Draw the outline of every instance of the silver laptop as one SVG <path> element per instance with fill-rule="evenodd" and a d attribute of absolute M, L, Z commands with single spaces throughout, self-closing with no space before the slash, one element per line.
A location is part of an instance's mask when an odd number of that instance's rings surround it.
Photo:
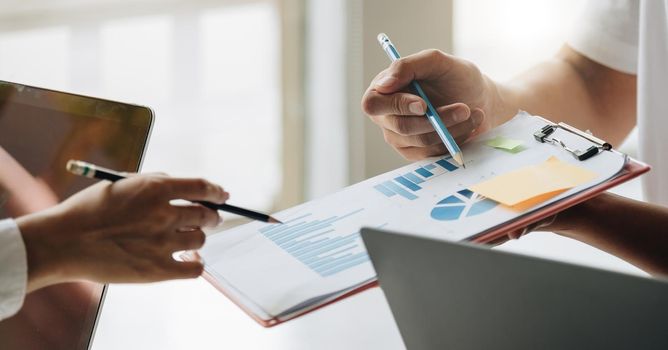
<path fill-rule="evenodd" d="M 668 284 L 666 280 L 640 277 L 493 250 L 483 246 L 442 241 L 370 229 L 362 229 L 362 236 L 407 349 L 668 349 Z"/>

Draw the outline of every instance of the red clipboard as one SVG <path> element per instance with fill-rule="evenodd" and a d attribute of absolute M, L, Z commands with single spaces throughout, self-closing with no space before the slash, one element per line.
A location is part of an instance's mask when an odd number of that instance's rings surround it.
<path fill-rule="evenodd" d="M 641 175 L 649 171 L 651 166 L 629 158 L 620 172 L 609 180 L 540 209 L 522 216 L 508 223 L 482 232 L 465 240 L 473 242 L 496 245 L 500 244 L 508 240 L 507 233 L 521 228 L 554 215 L 566 209 L 590 199 L 607 190 Z M 214 277 L 205 271 L 203 277 L 254 320 L 264 327 L 272 327 L 310 313 L 379 285 L 376 280 L 358 287 L 327 302 L 294 314 L 285 319 L 274 318 L 267 320 L 260 318 L 252 312 L 243 304 L 221 286 Z M 192 259 L 192 256 L 184 258 Z"/>

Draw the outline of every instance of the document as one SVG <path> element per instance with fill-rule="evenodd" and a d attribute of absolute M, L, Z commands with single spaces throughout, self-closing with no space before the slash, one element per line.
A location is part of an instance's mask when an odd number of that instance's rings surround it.
<path fill-rule="evenodd" d="M 501 126 L 466 144 L 463 150 L 467 158 L 466 168 L 460 168 L 448 157 L 433 158 L 411 164 L 351 186 L 331 195 L 302 204 L 272 215 L 285 224 L 251 223 L 225 231 L 212 233 L 200 254 L 205 263 L 205 272 L 221 290 L 258 320 L 286 320 L 326 303 L 375 280 L 376 276 L 359 235 L 361 227 L 372 227 L 455 241 L 468 239 L 484 231 L 607 180 L 620 172 L 626 159 L 618 153 L 604 152 L 581 163 L 559 147 L 534 141 L 533 133 L 545 125 L 545 121 L 523 113 Z M 485 145 L 487 141 L 501 135 L 520 142 L 526 148 L 520 153 L 511 153 Z M 554 135 L 574 148 L 587 147 L 579 137 L 558 129 Z M 528 198 L 539 196 L 551 191 L 562 192 L 518 210 L 509 206 Z M 537 181 L 545 174 L 555 175 L 548 181 Z M 474 189 L 479 190 L 495 200 L 483 196 Z M 503 175 L 512 173 L 524 169 L 510 177 Z"/>

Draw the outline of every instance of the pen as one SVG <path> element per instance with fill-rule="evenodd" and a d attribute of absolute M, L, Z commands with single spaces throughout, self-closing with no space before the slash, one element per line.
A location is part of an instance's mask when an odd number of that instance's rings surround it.
<path fill-rule="evenodd" d="M 417 81 L 413 80 L 411 84 L 416 93 L 426 102 L 427 106 L 426 116 L 443 142 L 453 158 L 460 166 L 465 167 L 463 155 L 459 147 L 452 136 L 446 128 L 436 110 Z M 393 62 L 401 58 L 397 50 L 386 34 L 382 33 L 377 36 L 377 39 L 385 52 Z"/>
<path fill-rule="evenodd" d="M 69 160 L 66 167 L 69 172 L 77 175 L 92 178 L 106 180 L 113 182 L 126 178 L 126 173 L 121 173 L 85 162 L 77 160 Z M 218 210 L 243 216 L 255 220 L 271 223 L 282 223 L 282 222 L 268 215 L 250 210 L 227 204 L 219 204 L 203 201 L 193 201 L 196 203 L 218 212 Z"/>

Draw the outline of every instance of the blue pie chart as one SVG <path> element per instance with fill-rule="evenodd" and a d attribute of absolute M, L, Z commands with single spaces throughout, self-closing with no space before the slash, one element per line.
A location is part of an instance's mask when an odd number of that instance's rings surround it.
<path fill-rule="evenodd" d="M 488 211 L 497 206 L 497 202 L 492 201 L 469 190 L 465 189 L 445 198 L 437 203 L 431 212 L 431 217 L 436 220 L 443 221 L 453 221 L 468 217 L 479 215 Z"/>

